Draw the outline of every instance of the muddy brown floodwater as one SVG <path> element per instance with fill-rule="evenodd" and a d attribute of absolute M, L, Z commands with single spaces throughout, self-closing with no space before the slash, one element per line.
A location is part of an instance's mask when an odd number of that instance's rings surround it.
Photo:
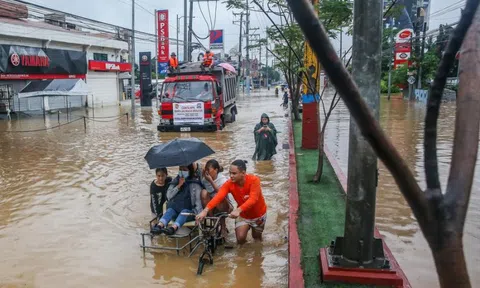
<path fill-rule="evenodd" d="M 252 93 L 251 97 L 241 96 L 239 100 L 237 122 L 229 125 L 226 130 L 216 133 L 157 133 L 156 126 L 158 119 L 155 108 L 137 108 L 137 118 L 127 124 L 127 118 L 106 122 L 89 122 L 85 133 L 82 120 L 54 130 L 31 133 L 0 133 L 0 287 L 250 287 L 287 287 L 288 150 L 282 150 L 282 144 L 288 142 L 287 120 L 280 105 L 282 99 L 274 97 L 272 93 Z M 253 128 L 263 112 L 268 113 L 280 133 L 277 154 L 272 161 L 258 162 L 248 161 L 248 172 L 260 175 L 268 207 L 268 217 L 263 244 L 250 242 L 243 247 L 227 250 L 220 249 L 214 258 L 214 266 L 207 265 L 202 276 L 196 276 L 199 252 L 190 259 L 170 252 L 149 253 L 143 258 L 140 233 L 148 230 L 148 222 L 151 216 L 149 206 L 149 185 L 155 176 L 143 158 L 150 146 L 178 137 L 197 137 L 209 144 L 217 152 L 213 156 L 226 166 L 236 158 L 250 160 L 254 151 Z M 0 130 L 31 130 L 45 127 L 43 118 L 27 118 L 10 122 L 0 120 Z M 111 107 L 95 109 L 95 117 L 117 115 L 128 112 L 129 107 Z M 233 223 L 227 219 L 230 230 L 229 240 L 234 242 Z M 47 125 L 57 125 L 57 116 L 47 119 Z M 83 115 L 84 111 L 73 111 L 77 115 Z"/>
<path fill-rule="evenodd" d="M 406 274 L 413 287 L 439 287 L 432 255 L 415 218 L 390 173 L 380 161 L 379 164 L 379 183 L 377 194 L 376 225 L 386 237 L 387 243 Z M 393 143 L 396 148 L 404 158 L 423 189 L 426 187 L 425 180 L 423 156 L 423 135 L 425 111 L 425 104 L 406 101 L 400 98 L 392 98 L 390 102 L 385 98 L 381 98 L 380 121 L 382 127 Z M 480 287 L 480 162 L 477 158 L 475 178 L 470 201 L 464 232 L 464 244 L 467 263 L 470 276 L 473 287 Z M 348 160 L 349 124 L 350 118 L 348 110 L 341 100 L 337 107 L 332 114 L 327 127 L 326 142 L 330 150 L 339 162 L 343 171 L 347 174 Z M 449 173 L 453 141 L 453 136 L 455 121 L 455 103 L 442 103 L 438 124 L 438 138 L 437 142 L 440 178 L 444 192 Z M 332 92 L 326 94 L 327 108 L 332 97 Z"/>

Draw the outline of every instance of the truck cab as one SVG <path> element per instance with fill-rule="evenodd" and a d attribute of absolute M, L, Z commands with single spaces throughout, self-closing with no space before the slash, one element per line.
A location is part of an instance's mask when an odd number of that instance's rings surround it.
<path fill-rule="evenodd" d="M 171 131 L 180 132 L 213 131 L 221 130 L 229 122 L 233 122 L 237 113 L 236 102 L 236 75 L 230 73 L 221 67 L 214 67 L 211 72 L 203 72 L 200 68 L 200 62 L 182 64 L 177 72 L 169 74 L 163 83 L 160 93 L 160 106 L 158 112 L 160 119 L 158 130 L 162 132 L 167 132 Z"/>

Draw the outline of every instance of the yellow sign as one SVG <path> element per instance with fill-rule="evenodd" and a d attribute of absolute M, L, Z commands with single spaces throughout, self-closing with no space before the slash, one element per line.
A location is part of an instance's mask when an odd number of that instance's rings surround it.
<path fill-rule="evenodd" d="M 303 76 L 303 92 L 304 96 L 305 94 L 314 95 L 319 94 L 320 87 L 319 75 L 320 77 L 320 67 L 319 63 L 315 54 L 308 43 L 308 42 L 305 43 L 304 64 L 305 69 L 306 67 L 306 72 Z"/>
<path fill-rule="evenodd" d="M 319 94 L 320 88 L 320 65 L 315 54 L 307 41 L 305 41 L 304 64 L 305 69 L 306 67 L 306 73 L 304 73 L 302 81 L 303 86 L 302 93 L 304 95 L 315 95 Z M 319 0 L 311 0 L 313 6 L 318 5 Z"/>

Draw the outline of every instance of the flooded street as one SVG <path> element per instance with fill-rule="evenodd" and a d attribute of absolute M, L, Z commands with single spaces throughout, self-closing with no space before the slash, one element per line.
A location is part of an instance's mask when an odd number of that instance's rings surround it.
<path fill-rule="evenodd" d="M 379 161 L 379 185 L 377 193 L 377 199 L 376 222 L 377 226 L 386 237 L 387 243 L 405 272 L 413 287 L 439 287 L 432 254 L 408 205 L 399 191 L 394 179 L 383 164 Z M 426 187 L 425 180 L 423 156 L 423 135 L 425 111 L 425 104 L 408 102 L 400 98 L 394 98 L 390 101 L 382 97 L 381 102 L 380 119 L 382 127 L 390 138 L 396 148 L 404 158 L 423 189 Z M 473 287 L 480 287 L 480 161 L 477 160 L 476 172 L 464 232 L 464 244 L 467 263 Z M 348 158 L 349 114 L 345 105 L 341 101 L 332 114 L 327 126 L 326 141 L 329 149 L 339 162 L 343 171 L 347 174 Z M 442 184 L 442 190 L 445 191 L 450 167 L 455 119 L 455 103 L 442 103 L 438 124 L 438 137 L 437 141 L 440 179 Z M 328 94 L 326 98 L 327 109 L 332 95 Z"/>
<path fill-rule="evenodd" d="M 2 133 L 0 137 L 0 244 L 1 255 L 0 268 L 0 287 L 250 287 L 287 287 L 287 275 L 288 151 L 282 149 L 282 144 L 288 142 L 287 120 L 280 105 L 281 99 L 273 96 L 274 91 L 268 94 L 241 96 L 238 102 L 237 122 L 228 125 L 225 130 L 217 133 L 158 133 L 156 127 L 159 120 L 155 108 L 137 108 L 137 116 L 134 121 L 125 117 L 111 120 L 100 119 L 96 122 L 88 121 L 85 133 L 83 120 L 56 129 L 31 133 Z M 213 156 L 225 167 L 236 158 L 249 160 L 247 169 L 261 178 L 263 191 L 268 207 L 268 217 L 263 243 L 248 243 L 243 247 L 230 250 L 219 249 L 213 266 L 207 265 L 202 276 L 196 276 L 199 252 L 190 258 L 170 252 L 148 253 L 143 258 L 140 233 L 148 231 L 148 222 L 151 218 L 149 203 L 149 186 L 154 176 L 143 157 L 151 146 L 170 140 L 176 137 L 199 137 L 217 152 Z M 272 161 L 255 163 L 251 160 L 255 147 L 252 130 L 263 112 L 267 113 L 279 132 L 277 154 Z M 0 122 L 0 130 L 31 130 L 44 128 L 43 117 Z M 129 111 L 130 107 L 106 107 L 95 109 L 95 117 L 116 116 Z M 234 242 L 233 221 L 227 220 L 230 231 L 229 240 Z M 57 125 L 57 115 L 47 119 L 47 125 Z M 177 169 L 170 169 L 170 174 L 175 176 Z M 73 113 L 83 116 L 83 109 Z"/>

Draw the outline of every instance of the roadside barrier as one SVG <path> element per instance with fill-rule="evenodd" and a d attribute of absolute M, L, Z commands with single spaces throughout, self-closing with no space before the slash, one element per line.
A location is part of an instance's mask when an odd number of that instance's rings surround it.
<path fill-rule="evenodd" d="M 55 129 L 64 126 L 83 120 L 84 122 L 84 128 L 86 133 L 87 126 L 86 123 L 88 119 L 88 121 L 97 122 L 105 122 L 103 123 L 116 121 L 124 117 L 127 117 L 127 124 L 128 126 L 129 117 L 129 113 L 126 113 L 119 116 L 94 117 L 81 116 L 77 119 L 68 121 L 69 122 L 59 124 L 55 126 L 31 130 L 6 130 L 0 131 L 0 133 L 28 133 L 46 131 Z M 95 120 L 97 119 L 109 119 L 107 120 Z"/>

